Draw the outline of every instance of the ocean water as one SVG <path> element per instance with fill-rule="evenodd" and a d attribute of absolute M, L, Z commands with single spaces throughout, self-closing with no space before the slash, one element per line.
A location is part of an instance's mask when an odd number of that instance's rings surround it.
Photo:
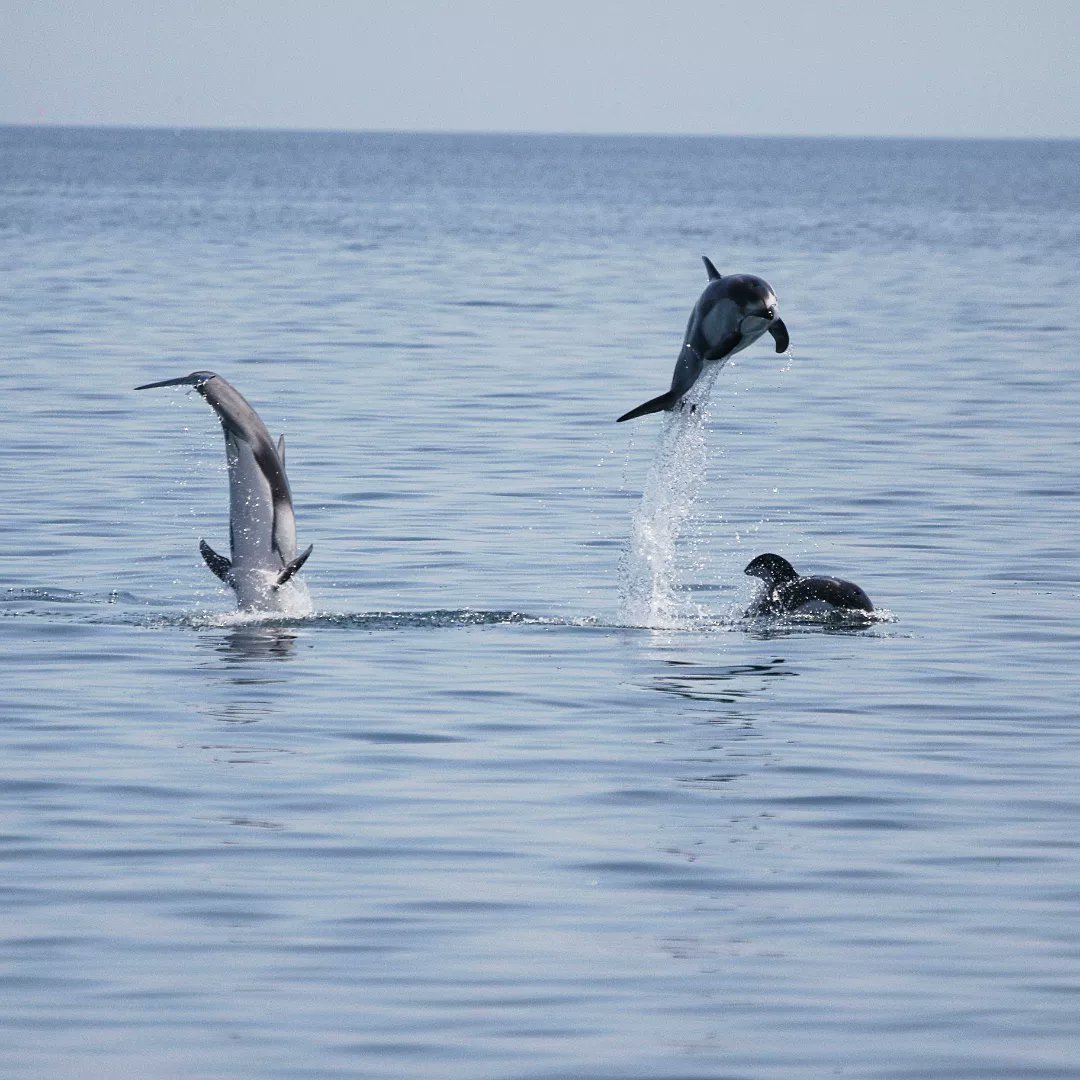
<path fill-rule="evenodd" d="M 0 1075 L 15 1080 L 117 1076 L 171 1080 L 748 1080 L 1080 1077 L 1080 718 L 1077 714 L 1080 212 L 1078 142 L 427 136 L 0 128 L 0 382 L 4 560 L 0 566 Z M 196 552 L 200 537 L 227 551 L 227 487 L 220 427 L 197 395 L 132 387 L 202 368 L 224 374 L 286 441 L 312 618 L 243 619 Z M 615 416 L 667 388 L 688 311 L 705 283 L 701 252 L 726 272 L 760 273 L 776 288 L 793 349 L 777 357 L 767 337 L 726 365 L 694 420 L 653 416 L 616 426 Z M 868 625 L 746 621 L 746 562 L 764 550 L 862 584 L 883 615 Z"/>

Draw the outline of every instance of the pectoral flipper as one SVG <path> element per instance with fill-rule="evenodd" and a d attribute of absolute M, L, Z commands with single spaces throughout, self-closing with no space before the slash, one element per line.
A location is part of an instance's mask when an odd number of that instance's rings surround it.
<path fill-rule="evenodd" d="M 288 582 L 302 567 L 312 552 L 314 545 L 309 545 L 307 549 L 288 563 L 279 574 L 273 588 L 276 589 Z"/>
<path fill-rule="evenodd" d="M 215 552 L 205 540 L 200 540 L 199 549 L 208 567 L 219 579 L 227 584 L 231 584 L 232 563 L 229 559 Z"/>

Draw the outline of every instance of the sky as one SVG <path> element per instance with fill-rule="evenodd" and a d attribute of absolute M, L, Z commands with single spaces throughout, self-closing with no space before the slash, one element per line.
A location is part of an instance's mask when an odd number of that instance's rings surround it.
<path fill-rule="evenodd" d="M 1080 0 L 660 0 L 353 0 L 185 0 L 0 0 L 0 123 L 285 129 L 1016 137 L 1080 137 Z"/>

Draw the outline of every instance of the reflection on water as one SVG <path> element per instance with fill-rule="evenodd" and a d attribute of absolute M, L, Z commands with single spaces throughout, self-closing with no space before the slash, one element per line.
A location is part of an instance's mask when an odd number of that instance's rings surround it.
<path fill-rule="evenodd" d="M 279 693 L 287 693 L 288 675 L 277 666 L 277 662 L 294 659 L 299 632 L 289 627 L 272 625 L 244 624 L 213 632 L 201 632 L 196 639 L 196 648 L 209 654 L 199 666 L 207 671 L 205 695 L 194 704 L 197 712 L 216 721 L 232 725 L 251 725 L 277 715 L 281 708 Z"/>
<path fill-rule="evenodd" d="M 759 758 L 763 750 L 750 748 L 747 739 L 757 739 L 758 728 L 764 724 L 762 703 L 775 678 L 798 675 L 783 657 L 766 661 L 717 666 L 668 659 L 663 662 L 669 671 L 655 676 L 648 685 L 651 689 L 695 704 L 689 715 L 694 720 L 694 727 L 683 734 L 683 751 L 673 761 L 672 780 L 700 792 L 717 791 L 743 778 L 750 760 Z"/>
<path fill-rule="evenodd" d="M 870 613 L 851 611 L 834 611 L 822 614 L 797 614 L 787 613 L 775 616 L 744 618 L 741 626 L 748 635 L 759 640 L 766 641 L 811 632 L 819 632 L 838 636 L 872 634 L 878 636 L 892 633 L 885 626 L 896 622 L 896 616 L 890 610 L 878 609 Z"/>
<path fill-rule="evenodd" d="M 275 713 L 275 703 L 268 699 L 237 701 L 207 701 L 197 705 L 198 712 L 224 723 L 235 725 L 245 725 L 257 723 Z M 237 684 L 244 685 L 244 681 Z"/>
<path fill-rule="evenodd" d="M 675 694 L 686 699 L 732 704 L 745 697 L 762 692 L 767 688 L 767 683 L 751 686 L 742 685 L 750 678 L 764 679 L 798 675 L 796 671 L 786 668 L 784 658 L 777 658 L 769 662 L 737 665 L 717 668 L 703 668 L 699 665 L 669 660 L 664 662 L 673 667 L 684 667 L 693 669 L 676 674 L 656 676 L 651 683 L 651 688 L 663 693 Z"/>
<path fill-rule="evenodd" d="M 242 625 L 231 628 L 215 640 L 212 647 L 225 663 L 244 664 L 253 661 L 293 659 L 299 633 L 287 626 L 265 625 Z"/>

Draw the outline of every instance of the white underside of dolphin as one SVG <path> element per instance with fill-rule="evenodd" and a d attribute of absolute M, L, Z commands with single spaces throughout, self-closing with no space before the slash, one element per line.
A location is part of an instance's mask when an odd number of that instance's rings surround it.
<path fill-rule="evenodd" d="M 135 389 L 180 385 L 192 386 L 212 406 L 221 423 L 225 439 L 230 499 L 230 559 L 217 553 L 202 539 L 199 549 L 212 572 L 234 590 L 240 611 L 300 615 L 310 613 L 311 605 L 306 587 L 296 576 L 311 552 L 311 546 L 297 554 L 295 518 L 284 462 L 284 438 L 275 446 L 262 420 L 240 393 L 225 379 L 209 371 L 199 371 L 183 377 L 145 384 Z"/>

